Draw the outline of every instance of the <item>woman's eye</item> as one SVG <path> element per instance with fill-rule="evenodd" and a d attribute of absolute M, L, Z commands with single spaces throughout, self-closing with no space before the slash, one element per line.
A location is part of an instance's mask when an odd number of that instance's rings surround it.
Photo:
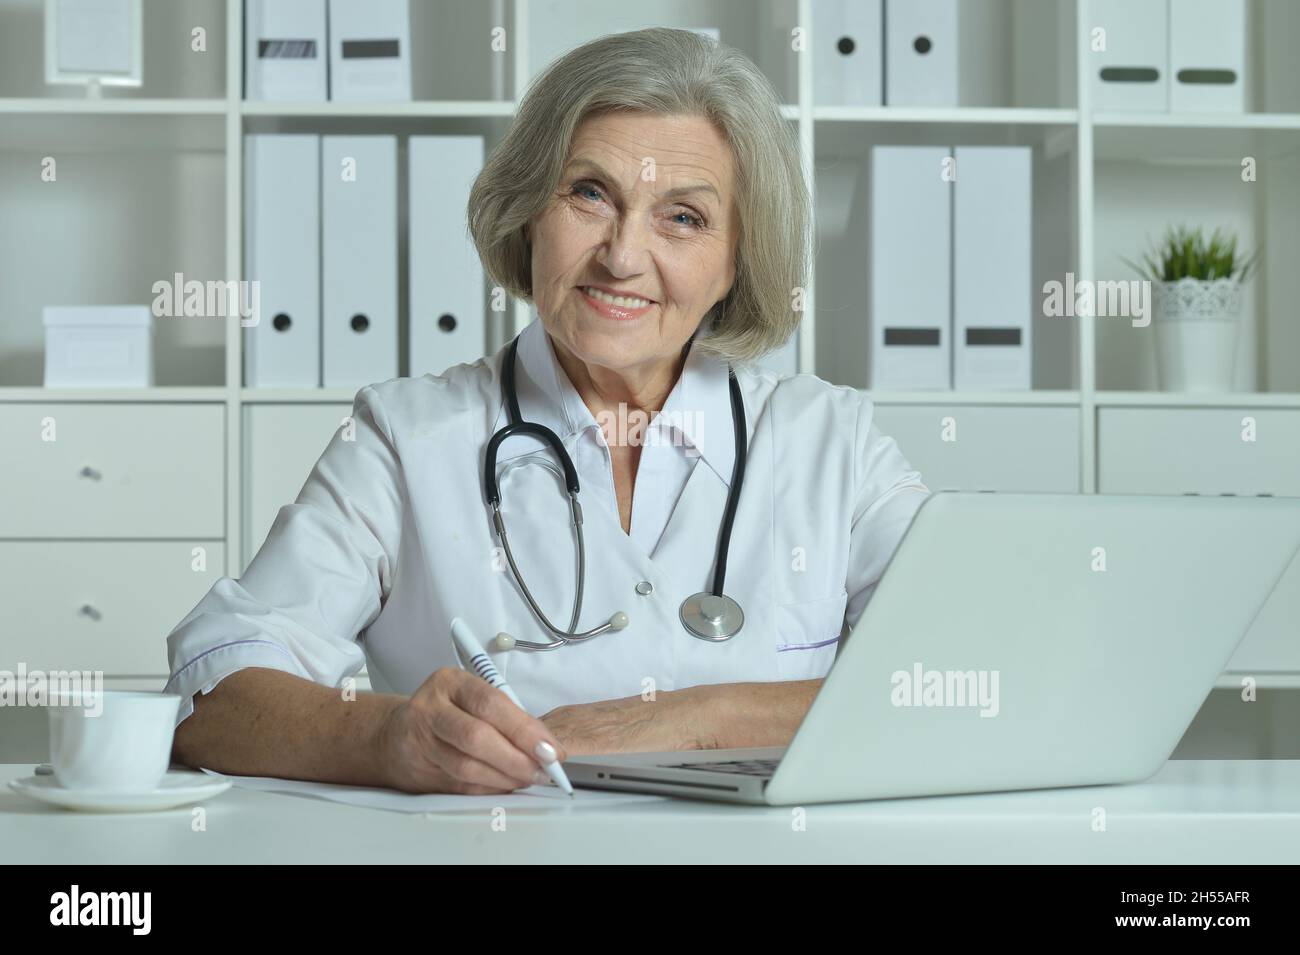
<path fill-rule="evenodd" d="M 684 210 L 673 214 L 671 218 L 679 224 L 696 229 L 705 227 L 705 221 L 701 216 L 688 210 Z M 603 199 L 602 193 L 592 182 L 576 182 L 571 189 L 571 194 L 598 200 Z M 676 221 L 684 218 L 686 221 Z"/>

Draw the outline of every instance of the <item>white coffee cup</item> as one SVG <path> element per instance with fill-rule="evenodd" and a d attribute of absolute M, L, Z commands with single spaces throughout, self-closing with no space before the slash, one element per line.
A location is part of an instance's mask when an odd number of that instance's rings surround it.
<path fill-rule="evenodd" d="M 181 698 L 177 695 L 147 692 L 90 690 L 65 693 L 53 699 L 49 708 L 49 739 L 51 764 L 58 783 L 65 788 L 88 791 L 140 793 L 154 790 L 167 771 Z"/>

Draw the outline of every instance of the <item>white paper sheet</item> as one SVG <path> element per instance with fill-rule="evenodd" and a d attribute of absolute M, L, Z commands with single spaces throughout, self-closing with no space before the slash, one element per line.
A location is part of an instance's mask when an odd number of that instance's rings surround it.
<path fill-rule="evenodd" d="M 576 789 L 572 799 L 556 787 L 536 785 L 510 793 L 494 795 L 412 794 L 395 790 L 267 777 L 229 776 L 203 768 L 204 773 L 231 781 L 237 787 L 268 792 L 316 798 L 364 807 L 411 813 L 442 812 L 470 810 L 490 811 L 495 808 L 558 810 L 587 806 L 637 802 L 656 802 L 668 798 L 660 795 L 580 789 Z"/>

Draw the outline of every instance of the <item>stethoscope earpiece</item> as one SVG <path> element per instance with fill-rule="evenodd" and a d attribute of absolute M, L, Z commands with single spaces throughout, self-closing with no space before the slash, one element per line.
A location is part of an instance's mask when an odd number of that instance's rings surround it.
<path fill-rule="evenodd" d="M 519 642 L 514 636 L 505 632 L 499 632 L 495 637 L 493 643 L 495 649 L 499 651 L 509 651 L 515 649 Z M 612 615 L 607 624 L 607 629 L 613 631 L 621 631 L 629 625 L 629 618 L 624 612 L 620 611 Z"/>

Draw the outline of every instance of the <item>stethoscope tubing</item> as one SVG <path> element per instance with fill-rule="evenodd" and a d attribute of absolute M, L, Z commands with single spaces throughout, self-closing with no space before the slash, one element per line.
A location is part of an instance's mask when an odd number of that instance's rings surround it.
<path fill-rule="evenodd" d="M 556 640 L 548 643 L 511 639 L 510 647 L 531 650 L 553 650 L 571 643 L 584 642 L 608 631 L 622 629 L 627 623 L 626 615 L 619 611 L 603 624 L 583 633 L 574 632 L 580 618 L 585 586 L 585 545 L 581 507 L 578 497 L 580 489 L 576 468 L 558 436 L 542 424 L 522 421 L 515 382 L 516 357 L 519 340 L 518 336 L 512 341 L 502 369 L 502 388 L 509 416 L 507 424 L 490 437 L 485 453 L 484 472 L 484 496 L 492 510 L 492 521 L 512 572 L 532 610 Z M 509 438 L 519 435 L 532 435 L 548 445 L 560 464 L 560 469 L 550 462 L 538 461 L 560 479 L 569 498 L 571 517 L 577 540 L 577 580 L 571 621 L 567 630 L 560 630 L 546 616 L 525 583 L 510 546 L 501 507 L 501 497 L 496 462 L 500 445 Z M 688 598 L 682 604 L 682 621 L 687 630 L 697 637 L 714 642 L 730 639 L 743 626 L 743 613 L 737 604 L 723 594 L 731 534 L 744 476 L 747 453 L 747 436 L 744 406 L 734 369 L 728 367 L 728 374 L 736 452 L 732 478 L 718 539 L 712 590 Z M 693 615 L 700 616 L 700 598 L 717 598 L 710 606 L 718 608 L 716 617 L 709 618 L 715 624 L 727 613 L 732 613 L 736 628 L 730 632 L 708 635 L 687 623 L 687 607 L 691 604 Z M 515 462 L 502 469 L 504 474 L 522 462 Z M 732 609 L 724 612 L 724 604 Z"/>

